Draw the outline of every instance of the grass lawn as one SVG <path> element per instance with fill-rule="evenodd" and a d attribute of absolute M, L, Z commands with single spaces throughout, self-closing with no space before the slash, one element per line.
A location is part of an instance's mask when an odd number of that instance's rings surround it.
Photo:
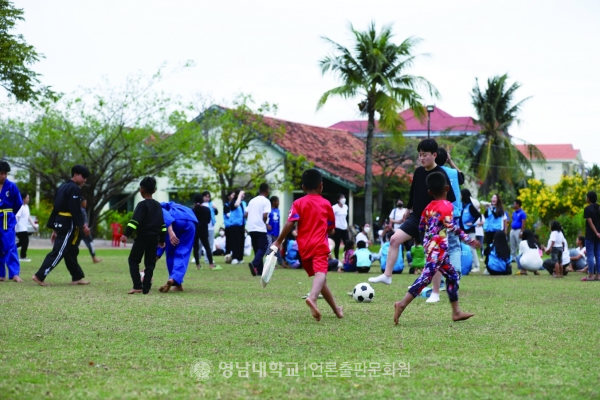
<path fill-rule="evenodd" d="M 223 271 L 197 270 L 191 264 L 182 293 L 159 294 L 158 287 L 168 279 L 164 261 L 158 261 L 152 293 L 146 296 L 125 294 L 132 287 L 127 266 L 128 251 L 99 251 L 105 261 L 93 266 L 87 252 L 81 251 L 81 262 L 91 286 L 69 286 L 70 277 L 63 262 L 46 279 L 53 286 L 42 288 L 30 280 L 47 251 L 30 250 L 32 261 L 21 266 L 24 283 L 0 282 L 0 398 L 120 398 L 200 398 L 347 399 L 422 398 L 429 395 L 452 399 L 518 398 L 600 398 L 600 348 L 596 342 L 600 329 L 600 282 L 580 282 L 581 274 L 570 274 L 564 279 L 552 279 L 549 275 L 494 277 L 479 275 L 463 277 L 460 294 L 462 308 L 477 315 L 468 321 L 453 324 L 445 293 L 441 303 L 427 304 L 418 297 L 404 313 L 398 326 L 393 326 L 393 301 L 400 299 L 415 276 L 395 275 L 392 286 L 377 285 L 374 303 L 358 304 L 345 294 L 370 275 L 330 273 L 329 284 L 338 302 L 344 306 L 345 319 L 336 319 L 323 300 L 318 301 L 324 318 L 318 323 L 313 320 L 301 296 L 309 292 L 311 281 L 302 270 L 277 270 L 267 289 L 261 289 L 258 280 L 250 276 L 247 265 L 223 265 Z M 339 377 L 344 363 L 374 363 L 375 377 Z M 410 363 L 409 377 L 381 376 L 383 363 Z M 191 368 L 200 360 L 213 365 L 208 380 L 200 381 L 191 376 Z M 335 363 L 333 377 L 313 377 L 312 363 Z M 250 363 L 250 378 L 240 377 L 241 369 L 234 367 L 230 372 L 220 368 L 231 362 Z M 269 372 L 269 363 L 283 363 L 282 377 Z M 293 363 L 298 363 L 298 376 L 286 376 Z M 259 371 L 261 362 L 266 362 L 266 377 L 259 377 Z"/>

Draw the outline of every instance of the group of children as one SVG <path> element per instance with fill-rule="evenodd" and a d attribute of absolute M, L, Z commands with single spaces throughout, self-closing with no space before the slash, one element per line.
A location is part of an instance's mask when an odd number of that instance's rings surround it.
<path fill-rule="evenodd" d="M 403 223 L 390 238 L 384 275 L 368 281 L 390 284 L 394 266 L 397 261 L 400 246 L 408 239 L 415 238 L 419 242 L 423 234 L 422 247 L 426 260 L 420 274 L 401 301 L 395 303 L 394 321 L 396 325 L 405 308 L 431 281 L 436 272 L 441 272 L 446 279 L 446 288 L 452 307 L 452 319 L 456 321 L 468 319 L 474 315 L 461 311 L 458 301 L 459 276 L 449 261 L 447 234 L 453 233 L 472 246 L 479 247 L 479 242 L 465 234 L 453 221 L 453 206 L 451 202 L 457 200 L 449 189 L 449 179 L 445 172 L 435 164 L 438 147 L 434 139 L 425 139 L 418 144 L 419 159 L 421 166 L 416 169 L 411 187 L 408 208 L 414 210 L 411 215 L 405 215 Z M 135 232 L 136 236 L 128 260 L 133 286 L 129 294 L 150 293 L 157 256 L 157 250 L 166 248 L 169 270 L 169 279 L 160 291 L 169 291 L 173 287 L 180 290 L 191 253 L 195 230 L 192 225 L 198 222 L 193 212 L 186 213 L 170 203 L 161 204 L 151 197 L 156 190 L 156 179 L 147 176 L 141 181 L 139 191 L 143 198 L 138 204 L 121 240 L 124 244 Z M 338 318 L 343 318 L 343 309 L 336 302 L 327 284 L 326 274 L 330 269 L 330 254 L 329 235 L 335 230 L 335 220 L 331 204 L 322 197 L 323 182 L 321 173 L 315 169 L 309 169 L 302 174 L 302 188 L 307 194 L 293 202 L 286 223 L 270 248 L 276 252 L 292 231 L 297 230 L 296 245 L 303 268 L 309 276 L 314 277 L 311 291 L 305 301 L 317 322 L 321 319 L 321 313 L 317 306 L 317 299 L 321 294 Z M 358 272 L 368 272 L 372 256 L 364 241 L 358 241 L 356 250 L 352 253 L 352 244 L 348 242 L 344 265 L 352 264 Z M 186 260 L 184 266 L 178 261 L 169 263 L 169 255 Z M 145 278 L 140 277 L 139 265 L 143 259 Z M 273 230 L 269 228 L 271 239 L 275 238 Z M 413 257 L 413 268 L 418 267 Z M 181 224 L 174 224 L 177 219 Z"/>
<path fill-rule="evenodd" d="M 356 245 L 356 251 L 354 241 L 350 240 L 345 242 L 344 253 L 344 259 L 342 265 L 337 272 L 345 272 L 368 273 L 374 260 L 372 255 L 367 247 L 367 243 L 363 240 L 359 240 Z M 410 262 L 409 274 L 413 274 L 420 275 L 425 264 L 424 249 L 422 243 L 418 237 L 415 244 L 406 255 Z M 379 255 L 379 259 L 382 272 L 385 271 L 390 244 L 390 239 L 394 232 L 391 231 L 383 236 L 383 242 L 380 248 Z M 403 249 L 399 248 L 399 256 L 393 268 L 392 274 L 401 274 L 404 270 L 404 261 L 401 253 Z"/>

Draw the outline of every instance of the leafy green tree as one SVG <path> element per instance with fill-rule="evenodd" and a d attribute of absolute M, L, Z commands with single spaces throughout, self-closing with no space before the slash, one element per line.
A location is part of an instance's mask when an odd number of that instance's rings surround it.
<path fill-rule="evenodd" d="M 132 196 L 136 193 L 137 183 L 143 176 L 162 175 L 179 157 L 186 157 L 189 140 L 185 130 L 180 134 L 167 134 L 188 123 L 184 113 L 176 110 L 182 108 L 169 97 L 151 90 L 161 78 L 160 72 L 149 79 L 139 77 L 130 79 L 124 88 L 106 88 L 84 91 L 77 94 L 27 105 L 15 105 L 10 118 L 1 121 L 0 148 L 12 164 L 20 168 L 23 173 L 39 178 L 43 186 L 51 188 L 52 192 L 45 195 L 50 201 L 61 182 L 70 179 L 70 168 L 77 163 L 84 164 L 90 169 L 91 175 L 83 189 L 83 195 L 87 198 L 90 211 L 90 225 L 94 231 L 102 210 L 112 197 L 123 193 L 129 184 Z"/>
<path fill-rule="evenodd" d="M 588 178 L 600 179 L 600 168 L 597 164 L 593 164 L 591 168 L 588 171 L 588 175 L 587 173 Z"/>
<path fill-rule="evenodd" d="M 379 167 L 379 171 L 373 175 L 374 187 L 377 197 L 377 201 L 376 208 L 381 215 L 384 206 L 384 196 L 386 201 L 394 201 L 401 197 L 407 198 L 410 186 L 406 174 L 412 172 L 415 167 L 418 141 L 414 139 L 406 139 L 402 137 L 393 137 L 377 138 L 374 141 L 373 158 L 375 164 Z M 406 170 L 404 174 L 399 177 L 399 171 L 402 169 Z"/>
<path fill-rule="evenodd" d="M 413 53 L 415 47 L 421 40 L 411 37 L 398 44 L 393 43 L 393 34 L 390 26 L 384 26 L 378 33 L 373 21 L 365 32 L 357 31 L 350 24 L 350 29 L 354 37 L 354 48 L 351 50 L 327 38 L 323 38 L 334 47 L 334 54 L 323 58 L 320 63 L 323 74 L 330 71 L 342 81 L 342 85 L 325 92 L 318 102 L 318 109 L 322 108 L 331 96 L 338 96 L 344 98 L 360 98 L 359 113 L 367 116 L 368 120 L 365 153 L 365 221 L 372 224 L 373 200 L 373 143 L 376 112 L 379 117 L 379 129 L 394 134 L 400 134 L 406 124 L 398 113 L 407 106 L 412 109 L 418 118 L 423 118 L 426 113 L 422 103 L 422 98 L 417 90 L 424 89 L 432 96 L 437 97 L 438 93 L 434 86 L 423 77 L 408 74 L 407 70 L 413 65 L 416 57 Z"/>
<path fill-rule="evenodd" d="M 217 191 L 224 197 L 228 191 L 238 188 L 245 189 L 255 188 L 267 180 L 271 187 L 286 190 L 297 188 L 298 178 L 303 170 L 311 165 L 303 155 L 293 155 L 276 145 L 276 141 L 285 135 L 285 128 L 273 119 L 265 117 L 264 113 L 276 113 L 277 107 L 266 102 L 253 110 L 252 99 L 247 96 L 239 96 L 233 103 L 232 107 L 210 106 L 197 117 L 178 132 L 187 131 L 186 136 L 192 138 L 187 146 L 188 158 L 180 158 L 169 172 L 170 179 L 183 195 L 205 189 Z M 273 146 L 282 153 L 284 157 L 269 157 L 267 146 Z"/>
<path fill-rule="evenodd" d="M 515 92 L 522 86 L 516 82 L 509 86 L 507 74 L 488 79 L 486 88 L 482 90 L 477 79 L 471 95 L 473 105 L 478 116 L 472 120 L 481 129 L 478 135 L 469 136 L 463 139 L 458 143 L 469 153 L 470 168 L 480 183 L 479 195 L 486 197 L 494 190 L 506 191 L 514 193 L 516 187 L 527 179 L 526 171 L 531 168 L 530 159 L 544 159 L 542 153 L 533 145 L 527 144 L 528 157 L 522 154 L 514 145 L 509 130 L 512 125 L 519 122 L 518 117 L 522 105 L 528 98 L 514 103 Z"/>
<path fill-rule="evenodd" d="M 51 93 L 48 89 L 36 87 L 39 83 L 39 74 L 28 68 L 37 61 L 44 56 L 38 53 L 33 46 L 26 43 L 22 35 L 16 35 L 11 33 L 17 23 L 24 20 L 22 9 L 15 8 L 13 2 L 6 0 L 0 0 L 0 84 L 18 101 L 28 101 L 36 98 L 44 92 Z"/>

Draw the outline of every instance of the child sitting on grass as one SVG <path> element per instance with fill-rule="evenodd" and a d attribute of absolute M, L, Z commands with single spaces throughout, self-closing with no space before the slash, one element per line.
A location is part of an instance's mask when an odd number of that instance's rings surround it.
<path fill-rule="evenodd" d="M 357 272 L 360 273 L 368 273 L 370 269 L 372 259 L 371 254 L 364 241 L 358 241 L 357 245 L 357 249 L 354 253 L 353 257 Z"/>
<path fill-rule="evenodd" d="M 504 231 L 497 231 L 494 235 L 493 241 L 490 247 L 490 253 L 488 258 L 486 267 L 489 275 L 512 275 L 512 265 L 511 267 L 512 258 L 510 252 L 510 248 Z"/>
<path fill-rule="evenodd" d="M 356 272 L 355 261 L 353 257 L 354 253 L 354 242 L 351 240 L 349 240 L 344 243 L 344 249 L 345 249 L 344 253 L 343 270 L 339 268 L 338 272 Z"/>
<path fill-rule="evenodd" d="M 272 251 L 277 251 L 282 242 L 294 228 L 296 221 L 298 225 L 298 248 L 302 264 L 309 277 L 314 276 L 311 292 L 306 301 L 313 317 L 317 321 L 321 321 L 321 313 L 317 306 L 317 299 L 320 292 L 338 318 L 344 317 L 342 307 L 337 305 L 326 281 L 328 269 L 328 256 L 330 252 L 328 242 L 328 235 L 335 230 L 335 220 L 331 204 L 321 196 L 323 185 L 321 173 L 315 169 L 308 169 L 302 175 L 302 187 L 307 194 L 294 202 L 289 212 L 288 220 L 278 238 L 271 247 Z"/>
<path fill-rule="evenodd" d="M 426 252 L 426 263 L 422 273 L 415 281 L 403 299 L 395 303 L 394 324 L 398 324 L 400 316 L 406 308 L 422 290 L 430 284 L 435 274 L 439 271 L 446 279 L 447 292 L 452 306 L 452 319 L 457 322 L 471 318 L 474 314 L 464 312 L 460 309 L 458 299 L 459 275 L 449 261 L 447 232 L 454 232 L 464 241 L 475 247 L 479 247 L 479 242 L 463 232 L 458 226 L 453 223 L 453 204 L 446 200 L 446 195 L 449 190 L 449 186 L 445 175 L 439 172 L 432 172 L 426 179 L 429 195 L 435 199 L 427 205 L 422 214 L 419 225 L 419 231 L 425 232 L 424 243 L 424 248 Z"/>
<path fill-rule="evenodd" d="M 412 262 L 412 266 L 409 270 L 409 273 L 412 274 L 420 275 L 425 265 L 425 256 L 422 241 L 418 236 L 415 240 L 415 245 L 411 249 Z"/>

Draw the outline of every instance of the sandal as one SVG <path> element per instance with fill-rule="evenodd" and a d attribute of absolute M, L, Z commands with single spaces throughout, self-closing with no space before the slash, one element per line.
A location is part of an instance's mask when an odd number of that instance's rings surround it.
<path fill-rule="evenodd" d="M 580 280 L 583 281 L 593 281 L 596 279 L 588 277 L 584 277 Z"/>

